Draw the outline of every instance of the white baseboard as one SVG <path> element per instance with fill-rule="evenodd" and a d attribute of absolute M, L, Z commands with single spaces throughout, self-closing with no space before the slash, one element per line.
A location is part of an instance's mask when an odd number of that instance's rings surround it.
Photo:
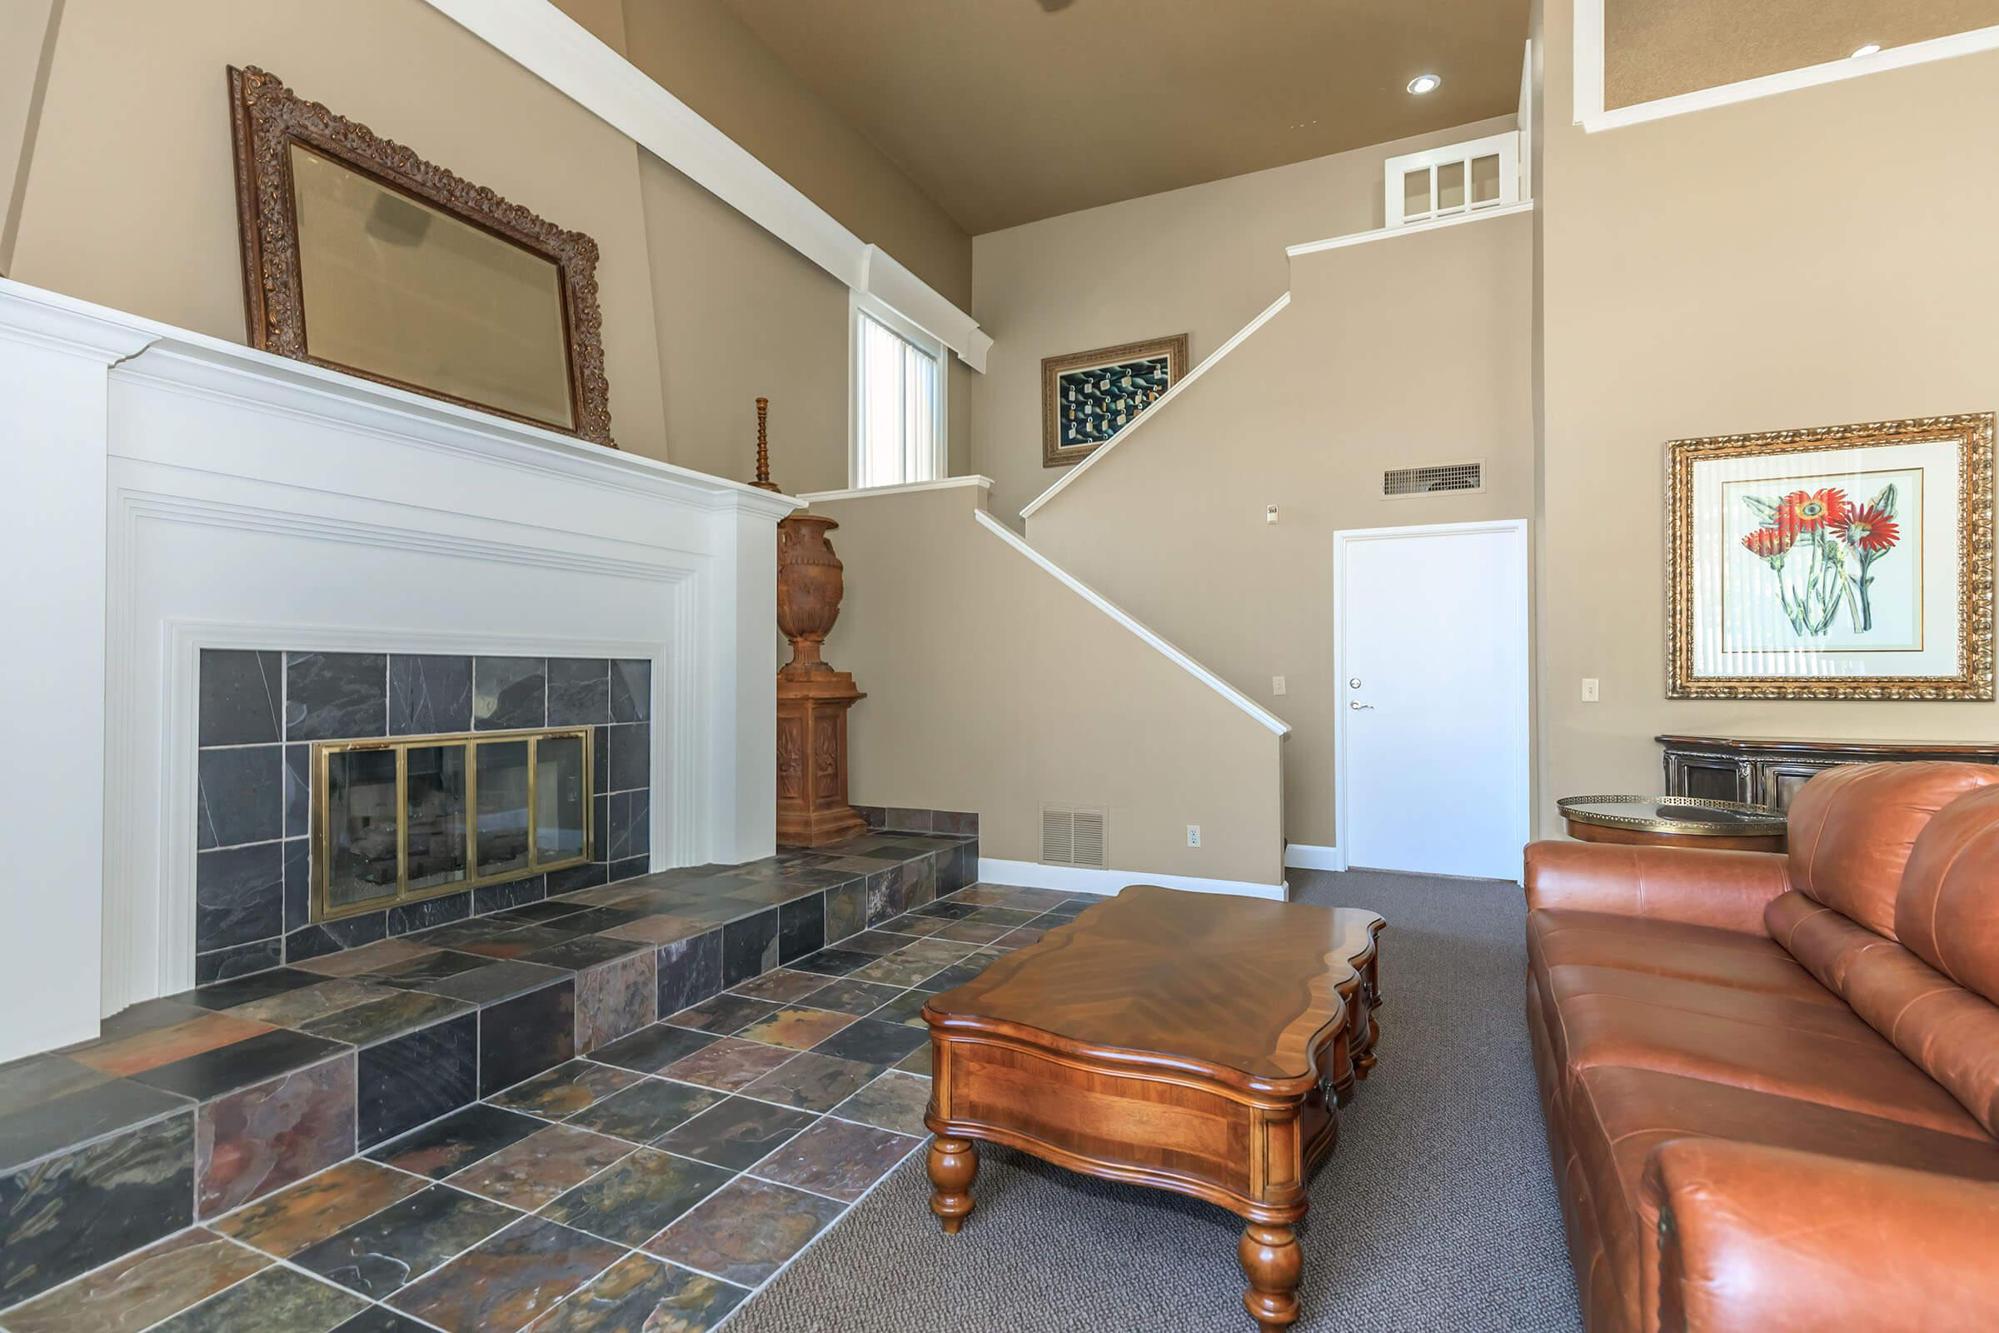
<path fill-rule="evenodd" d="M 1289 868 L 1330 871 L 1343 871 L 1348 868 L 1345 856 L 1337 846 L 1331 846 L 1295 843 L 1287 843 L 1284 858 L 1284 865 Z"/>
<path fill-rule="evenodd" d="M 1150 884 L 1177 889 L 1284 901 L 1288 897 L 1287 885 L 1117 870 L 1045 865 L 1038 863 L 980 857 L 979 880 L 991 884 L 1054 889 L 1070 892 L 1110 895 L 1131 884 Z"/>

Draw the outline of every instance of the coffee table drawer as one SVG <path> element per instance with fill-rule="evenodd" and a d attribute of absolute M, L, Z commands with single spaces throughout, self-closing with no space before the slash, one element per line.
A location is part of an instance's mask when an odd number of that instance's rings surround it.
<path fill-rule="evenodd" d="M 993 1130 L 995 1138 L 1021 1137 L 1091 1163 L 1123 1167 L 1140 1176 L 1164 1175 L 1216 1185 L 1236 1194 L 1249 1194 L 1250 1135 L 1255 1113 L 1251 1108 L 1213 1090 L 1163 1074 L 1121 1074 L 1085 1067 L 1059 1056 L 988 1040 L 955 1038 L 938 1042 L 933 1063 L 934 1108 L 941 1119 L 953 1125 Z M 1063 1089 L 1060 1096 L 1050 1096 L 1051 1085 Z"/>

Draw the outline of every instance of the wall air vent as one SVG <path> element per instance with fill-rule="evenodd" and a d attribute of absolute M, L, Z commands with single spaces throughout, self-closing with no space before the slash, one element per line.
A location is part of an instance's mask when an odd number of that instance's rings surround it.
<path fill-rule="evenodd" d="M 1101 809 L 1068 807 L 1044 804 L 1041 808 L 1041 863 L 1103 869 L 1106 865 L 1106 833 L 1105 814 Z"/>
<path fill-rule="evenodd" d="M 1482 463 L 1475 461 L 1419 467 L 1384 470 L 1381 490 L 1384 498 L 1401 498 L 1443 492 L 1479 492 L 1484 489 Z"/>

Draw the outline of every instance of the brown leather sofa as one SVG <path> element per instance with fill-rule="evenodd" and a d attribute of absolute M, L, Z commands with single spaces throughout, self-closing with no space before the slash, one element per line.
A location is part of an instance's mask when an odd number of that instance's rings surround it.
<path fill-rule="evenodd" d="M 1788 855 L 1541 841 L 1527 848 L 1527 1018 L 1581 1304 L 1590 1330 L 1999 1329 L 1999 933 L 1999 767 L 1915 762 L 1835 768 L 1804 786 L 1788 814 Z"/>

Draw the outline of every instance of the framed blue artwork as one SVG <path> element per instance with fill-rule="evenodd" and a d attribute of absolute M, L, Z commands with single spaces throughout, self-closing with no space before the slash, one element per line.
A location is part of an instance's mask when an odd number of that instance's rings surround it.
<path fill-rule="evenodd" d="M 1186 374 L 1188 336 L 1184 334 L 1043 359 L 1044 467 L 1068 466 L 1082 460 L 1132 422 Z"/>

